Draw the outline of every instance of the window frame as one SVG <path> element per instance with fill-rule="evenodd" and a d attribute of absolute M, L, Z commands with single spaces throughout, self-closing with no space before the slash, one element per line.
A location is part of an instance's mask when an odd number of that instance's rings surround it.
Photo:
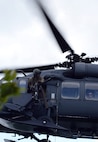
<path fill-rule="evenodd" d="M 85 85 L 85 100 L 89 100 L 98 101 L 98 86 L 97 82 L 86 82 Z M 91 94 L 92 92 L 92 96 Z M 88 95 L 88 93 L 89 93 L 89 94 Z"/>
<path fill-rule="evenodd" d="M 64 99 L 71 99 L 76 100 L 80 98 L 80 92 L 79 94 L 80 90 L 80 82 L 68 81 L 64 81 L 63 83 L 62 81 L 61 88 L 61 98 Z M 64 87 L 65 86 L 67 88 L 71 89 L 72 87 L 72 89 L 76 88 L 74 89 L 78 89 L 76 90 L 75 90 L 76 92 L 77 91 L 77 94 L 75 98 L 75 96 L 63 95 L 62 90 Z M 74 90 L 73 89 L 73 92 L 75 91 Z"/>

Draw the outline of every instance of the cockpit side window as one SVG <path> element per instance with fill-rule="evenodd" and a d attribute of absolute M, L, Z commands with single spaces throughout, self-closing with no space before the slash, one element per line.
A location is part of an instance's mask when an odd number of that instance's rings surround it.
<path fill-rule="evenodd" d="M 61 93 L 61 97 L 64 99 L 79 99 L 79 90 L 80 86 L 79 82 L 62 82 Z"/>
<path fill-rule="evenodd" d="M 18 84 L 21 90 L 21 93 L 27 93 L 28 83 L 28 79 L 26 78 L 19 78 L 18 80 Z"/>
<path fill-rule="evenodd" d="M 88 100 L 94 100 L 98 101 L 98 84 L 96 83 L 91 82 L 93 83 L 87 83 L 89 82 L 85 83 L 85 99 Z"/>

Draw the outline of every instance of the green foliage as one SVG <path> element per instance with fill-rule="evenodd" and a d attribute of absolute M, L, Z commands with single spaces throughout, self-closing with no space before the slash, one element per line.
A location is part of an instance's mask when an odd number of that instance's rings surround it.
<path fill-rule="evenodd" d="M 11 81 L 15 79 L 16 77 L 16 71 L 12 70 L 5 70 L 4 73 L 5 74 L 4 79 L 6 81 Z"/>
<path fill-rule="evenodd" d="M 16 82 L 14 82 L 14 80 L 16 77 L 16 71 L 10 70 L 5 70 L 4 73 L 4 77 L 1 84 L 0 85 L 0 108 L 2 108 L 3 104 L 10 98 L 8 97 L 19 95 L 20 94 L 20 90 Z"/>

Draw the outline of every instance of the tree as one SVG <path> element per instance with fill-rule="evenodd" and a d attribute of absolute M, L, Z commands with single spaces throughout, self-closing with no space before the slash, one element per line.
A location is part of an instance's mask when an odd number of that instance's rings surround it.
<path fill-rule="evenodd" d="M 20 93 L 20 89 L 15 81 L 14 81 L 16 77 L 16 71 L 12 70 L 5 70 L 4 72 L 4 76 L 1 81 L 0 86 L 0 107 L 1 109 L 4 104 L 5 102 L 6 104 L 6 101 L 10 98 L 8 97 L 19 95 Z"/>

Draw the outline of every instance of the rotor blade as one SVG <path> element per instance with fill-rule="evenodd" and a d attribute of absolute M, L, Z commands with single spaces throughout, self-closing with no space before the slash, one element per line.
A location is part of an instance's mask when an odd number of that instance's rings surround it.
<path fill-rule="evenodd" d="M 24 68 L 22 68 L 16 69 L 16 72 L 20 72 L 20 70 L 24 71 L 25 73 L 32 72 L 33 72 L 34 69 L 37 68 L 41 70 L 45 70 L 54 69 L 54 67 L 58 66 L 58 64 L 55 64 L 51 65 L 42 66 L 30 67 L 26 68 L 28 67 Z"/>
<path fill-rule="evenodd" d="M 26 67 L 22 68 L 18 68 L 12 69 L 10 70 L 14 70 L 18 73 L 22 72 L 22 71 L 26 73 L 31 72 L 33 72 L 34 69 L 37 68 L 41 70 L 46 70 L 53 69 L 58 66 L 60 65 L 58 64 L 52 64 L 50 65 L 40 66 L 28 67 L 24 68 Z M 4 71 L 5 70 L 0 70 L 0 73 L 3 73 Z"/>
<path fill-rule="evenodd" d="M 5 139 L 4 138 L 4 142 L 14 142 L 16 141 Z"/>
<path fill-rule="evenodd" d="M 36 1 L 39 6 L 47 21 L 52 31 L 52 32 L 56 39 L 63 53 L 67 51 L 71 51 L 72 55 L 74 51 L 73 51 L 66 41 L 62 36 L 53 23 L 48 16 L 40 2 L 37 0 Z"/>

